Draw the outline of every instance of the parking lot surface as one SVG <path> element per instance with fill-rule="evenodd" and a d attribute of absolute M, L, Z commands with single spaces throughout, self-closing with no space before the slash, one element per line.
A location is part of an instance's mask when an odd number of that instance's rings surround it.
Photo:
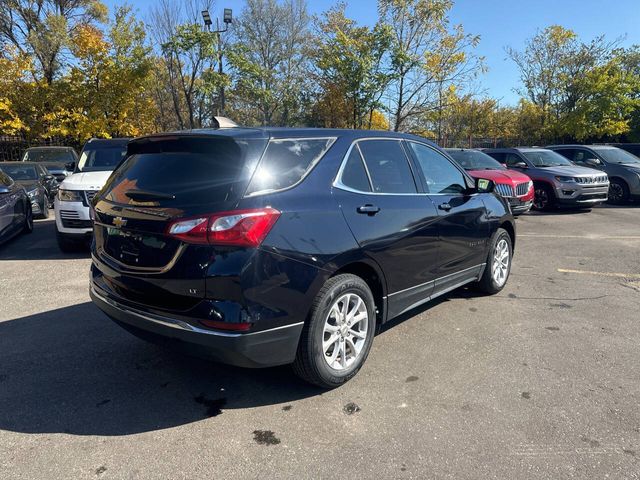
<path fill-rule="evenodd" d="M 376 338 L 369 358 L 361 372 L 344 387 L 326 392 L 300 382 L 287 367 L 257 371 L 233 368 L 184 357 L 142 342 L 115 325 L 90 303 L 88 293 L 89 254 L 62 255 L 56 247 L 53 221 L 37 221 L 33 235 L 18 237 L 0 248 L 0 479 L 136 478 L 541 478 L 640 478 L 640 207 L 599 208 L 588 213 L 563 212 L 520 217 L 512 276 L 504 291 L 494 297 L 481 297 L 466 289 L 459 290 L 394 322 Z"/>

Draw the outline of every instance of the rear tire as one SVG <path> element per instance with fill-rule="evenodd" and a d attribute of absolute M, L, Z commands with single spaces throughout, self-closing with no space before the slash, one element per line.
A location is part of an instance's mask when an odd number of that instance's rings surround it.
<path fill-rule="evenodd" d="M 622 180 L 616 178 L 611 180 L 608 195 L 608 199 L 609 203 L 613 204 L 618 205 L 626 203 L 629 199 L 630 193 L 628 185 Z"/>
<path fill-rule="evenodd" d="M 510 273 L 512 261 L 513 250 L 511 237 L 505 229 L 499 228 L 492 238 L 485 268 L 482 277 L 475 285 L 478 290 L 487 294 L 495 294 L 501 291 L 507 283 Z"/>
<path fill-rule="evenodd" d="M 324 388 L 334 388 L 343 384 L 355 376 L 366 360 L 372 344 L 376 325 L 376 308 L 372 293 L 366 282 L 359 277 L 351 274 L 341 274 L 328 280 L 322 288 L 314 300 L 309 318 L 303 330 L 298 347 L 298 351 L 293 366 L 294 372 L 306 381 Z"/>

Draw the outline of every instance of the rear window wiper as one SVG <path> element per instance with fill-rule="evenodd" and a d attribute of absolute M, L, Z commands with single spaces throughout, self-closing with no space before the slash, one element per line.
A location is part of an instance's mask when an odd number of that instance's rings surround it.
<path fill-rule="evenodd" d="M 125 193 L 126 196 L 133 200 L 140 201 L 167 200 L 171 200 L 175 199 L 175 195 L 165 193 L 146 190 L 133 189 L 126 192 Z"/>

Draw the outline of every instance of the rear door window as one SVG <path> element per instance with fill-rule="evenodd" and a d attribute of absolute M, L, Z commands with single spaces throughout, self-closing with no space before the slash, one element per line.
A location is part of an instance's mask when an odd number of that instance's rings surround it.
<path fill-rule="evenodd" d="M 408 159 L 399 140 L 365 140 L 357 143 L 364 160 L 371 179 L 373 190 L 376 193 L 417 193 L 416 185 L 411 170 Z"/>
<path fill-rule="evenodd" d="M 297 139 L 274 139 L 270 141 L 247 189 L 246 195 L 253 195 L 281 190 L 293 186 L 302 180 L 322 157 L 334 142 L 335 138 L 314 138 L 306 139 L 301 138 Z"/>
<path fill-rule="evenodd" d="M 502 164 L 505 164 L 505 153 L 501 152 L 484 152 L 486 153 L 497 161 Z"/>
<path fill-rule="evenodd" d="M 367 173 L 365 169 L 361 155 L 357 145 L 354 145 L 351 150 L 344 167 L 341 177 L 341 183 L 345 186 L 361 192 L 370 192 L 372 191 Z"/>
<path fill-rule="evenodd" d="M 180 136 L 145 139 L 130 143 L 128 149 L 128 157 L 109 179 L 104 189 L 104 199 L 115 203 L 134 204 L 139 203 L 165 207 L 182 207 L 190 205 L 207 205 L 235 200 L 241 196 L 265 147 L 267 140 L 263 138 L 235 138 L 222 136 L 198 137 Z M 148 196 L 146 201 L 140 191 L 155 194 Z"/>

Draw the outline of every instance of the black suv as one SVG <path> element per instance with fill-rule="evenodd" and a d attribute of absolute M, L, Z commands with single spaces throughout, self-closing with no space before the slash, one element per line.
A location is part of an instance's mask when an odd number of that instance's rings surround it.
<path fill-rule="evenodd" d="M 501 291 L 509 275 L 515 239 L 515 222 L 505 201 L 492 193 L 493 183 L 483 179 L 473 180 L 442 151 L 421 137 L 383 132 L 320 129 L 230 128 L 213 130 L 199 130 L 138 138 L 129 143 L 126 158 L 93 201 L 94 241 L 92 248 L 91 296 L 96 305 L 127 330 L 142 338 L 183 348 L 190 353 L 245 367 L 262 367 L 294 363 L 294 370 L 307 381 L 326 387 L 336 387 L 355 375 L 368 355 L 376 329 L 385 322 L 437 296 L 472 282 L 488 294 Z"/>

